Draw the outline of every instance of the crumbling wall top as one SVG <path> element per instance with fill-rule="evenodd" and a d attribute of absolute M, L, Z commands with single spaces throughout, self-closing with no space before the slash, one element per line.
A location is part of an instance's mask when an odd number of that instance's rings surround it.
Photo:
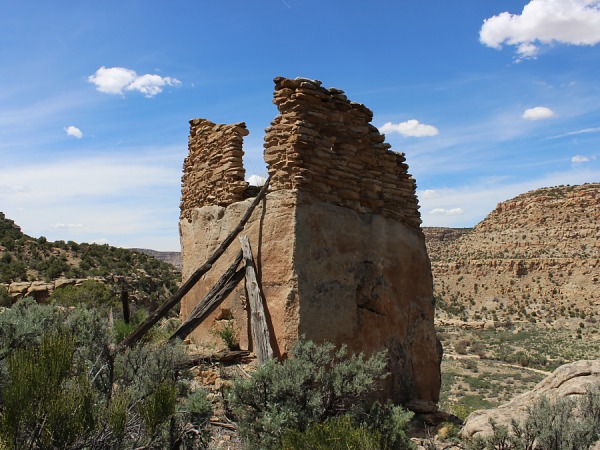
<path fill-rule="evenodd" d="M 373 112 L 364 105 L 350 101 L 342 90 L 334 88 L 325 89 L 320 81 L 303 78 L 290 79 L 277 76 L 275 83 L 274 101 L 280 113 L 266 130 L 265 145 L 265 159 L 271 179 L 271 189 L 297 189 L 314 193 L 321 200 L 350 208 L 362 213 L 379 214 L 396 219 L 410 226 L 418 228 L 421 222 L 416 194 L 416 184 L 414 178 L 409 174 L 404 155 L 390 150 L 390 145 L 384 142 L 386 137 L 371 123 Z"/>
<path fill-rule="evenodd" d="M 242 148 L 243 137 L 249 134 L 244 122 L 229 125 L 219 124 L 203 119 L 194 119 L 190 121 L 189 153 L 184 162 L 182 182 L 181 213 L 181 218 L 191 219 L 191 211 L 195 208 L 207 205 L 221 205 L 225 206 L 243 199 L 243 194 L 246 188 L 245 175 L 242 158 L 244 153 Z"/>
<path fill-rule="evenodd" d="M 266 130 L 264 155 L 271 181 L 269 190 L 291 189 L 311 193 L 319 200 L 350 208 L 360 213 L 377 214 L 392 218 L 414 228 L 419 229 L 421 222 L 414 178 L 409 174 L 404 154 L 392 151 L 384 136 L 371 122 L 374 113 L 366 106 L 349 100 L 341 89 L 323 87 L 320 81 L 303 78 L 291 79 L 277 76 L 275 83 L 274 101 L 280 113 Z M 243 122 L 230 125 L 218 124 L 202 119 L 190 120 L 189 155 L 185 160 L 182 184 L 181 217 L 190 220 L 192 209 L 208 205 L 225 206 L 243 199 L 247 186 L 242 159 L 243 154 L 242 141 L 248 130 Z"/>

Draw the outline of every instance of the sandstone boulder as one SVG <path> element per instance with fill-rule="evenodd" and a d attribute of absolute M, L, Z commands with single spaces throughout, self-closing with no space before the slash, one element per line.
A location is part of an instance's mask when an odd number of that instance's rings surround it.
<path fill-rule="evenodd" d="M 600 388 L 600 360 L 583 360 L 561 366 L 537 385 L 532 391 L 519 395 L 509 402 L 497 408 L 473 412 L 467 419 L 461 433 L 462 438 L 468 438 L 488 436 L 492 434 L 490 419 L 494 420 L 497 424 L 510 427 L 511 420 L 515 419 L 522 423 L 527 418 L 527 409 L 544 396 L 553 400 L 565 397 L 578 397 L 584 394 L 588 388 Z"/>

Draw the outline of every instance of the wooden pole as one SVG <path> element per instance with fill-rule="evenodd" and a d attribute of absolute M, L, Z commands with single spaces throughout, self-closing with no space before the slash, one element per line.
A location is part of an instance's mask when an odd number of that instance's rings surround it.
<path fill-rule="evenodd" d="M 244 276 L 244 270 L 236 271 L 237 267 L 242 259 L 242 251 L 240 250 L 234 262 L 225 272 L 211 289 L 192 311 L 186 320 L 168 340 L 171 341 L 178 339 L 184 340 L 206 317 L 239 283 Z"/>
<path fill-rule="evenodd" d="M 123 288 L 121 292 L 121 300 L 122 304 L 123 318 L 125 323 L 128 324 L 130 323 L 130 306 L 128 293 L 127 289 Z"/>
<path fill-rule="evenodd" d="M 131 347 L 137 343 L 141 337 L 186 295 L 197 282 L 214 264 L 225 251 L 238 234 L 243 230 L 244 226 L 249 219 L 255 208 L 266 193 L 270 180 L 270 176 L 265 182 L 258 194 L 238 224 L 227 237 L 206 262 L 194 272 L 182 286 L 162 305 L 155 311 L 135 330 L 120 343 L 117 350 L 121 351 L 127 347 Z"/>
<path fill-rule="evenodd" d="M 250 306 L 252 338 L 253 339 L 254 351 L 260 364 L 267 360 L 273 358 L 273 351 L 270 344 L 270 336 L 260 289 L 256 276 L 255 266 L 248 238 L 245 236 L 240 237 L 244 259 L 246 287 Z"/>

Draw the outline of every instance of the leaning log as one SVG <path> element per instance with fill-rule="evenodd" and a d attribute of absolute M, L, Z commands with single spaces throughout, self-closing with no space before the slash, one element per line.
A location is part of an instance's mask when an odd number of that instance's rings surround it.
<path fill-rule="evenodd" d="M 239 283 L 244 277 L 244 270 L 236 271 L 237 268 L 242 259 L 242 251 L 240 250 L 237 256 L 232 264 L 225 272 L 211 289 L 192 311 L 186 320 L 168 340 L 173 341 L 177 339 L 183 340 L 215 309 L 218 304 L 220 304 Z"/>
<path fill-rule="evenodd" d="M 245 235 L 240 238 L 244 258 L 246 291 L 247 291 L 250 308 L 251 318 L 251 326 L 254 351 L 257 357 L 258 362 L 262 363 L 269 359 L 273 359 L 273 352 L 270 342 L 270 336 L 262 299 L 260 288 L 257 280 L 254 262 L 248 238 Z"/>
<path fill-rule="evenodd" d="M 117 350 L 121 351 L 128 347 L 132 347 L 146 334 L 148 330 L 162 318 L 186 295 L 197 282 L 216 262 L 235 238 L 243 229 L 255 208 L 267 192 L 270 180 L 270 176 L 265 182 L 258 194 L 238 224 L 222 243 L 208 260 L 192 274 L 184 284 L 180 287 L 176 293 L 172 296 L 154 312 L 128 336 L 120 343 Z"/>

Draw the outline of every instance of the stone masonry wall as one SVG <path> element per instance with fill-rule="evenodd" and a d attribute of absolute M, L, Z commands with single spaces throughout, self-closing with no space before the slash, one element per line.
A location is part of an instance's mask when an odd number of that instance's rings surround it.
<path fill-rule="evenodd" d="M 218 124 L 202 119 L 194 119 L 190 121 L 189 154 L 184 161 L 183 175 L 182 180 L 181 217 L 191 221 L 191 211 L 196 208 L 208 205 L 218 205 L 225 206 L 243 199 L 243 194 L 246 188 L 245 175 L 242 159 L 244 153 L 242 147 L 243 137 L 249 133 L 244 122 L 228 125 Z"/>
<path fill-rule="evenodd" d="M 265 158 L 271 178 L 271 190 L 284 189 L 297 189 L 313 193 L 321 200 L 353 209 L 358 212 L 376 214 L 395 219 L 410 226 L 419 228 L 421 222 L 415 190 L 416 184 L 414 179 L 407 171 L 404 154 L 390 151 L 390 145 L 384 142 L 385 137 L 370 122 L 374 114 L 364 105 L 349 101 L 343 91 L 335 88 L 324 89 L 319 81 L 300 78 L 292 80 L 278 76 L 275 81 L 274 102 L 281 113 L 266 130 L 265 145 Z"/>
<path fill-rule="evenodd" d="M 415 180 L 409 175 L 404 155 L 391 151 L 382 134 L 371 124 L 372 112 L 363 105 L 349 101 L 341 90 L 321 88 L 321 82 L 302 78 L 293 80 L 279 77 L 275 80 L 274 101 L 280 112 L 266 131 L 264 154 L 271 178 L 269 192 L 251 216 L 242 233 L 249 238 L 258 272 L 275 356 L 285 357 L 300 336 L 319 342 L 328 341 L 368 354 L 387 348 L 390 373 L 381 394 L 394 402 L 411 405 L 415 411 L 434 410 L 439 399 L 441 350 L 434 329 L 433 282 L 417 202 Z M 180 228 L 182 251 L 182 274 L 185 279 L 207 259 L 235 227 L 251 202 L 242 164 L 242 138 L 247 132 L 244 124 L 220 125 L 200 119 L 191 120 L 189 145 L 190 153 L 184 164 Z M 242 348 L 252 349 L 248 305 L 244 287 L 241 283 L 190 336 L 199 346 L 215 349 L 221 344 L 214 331 L 227 324 L 233 326 Z M 233 244 L 182 300 L 181 314 L 184 319 L 231 263 L 240 246 Z"/>

